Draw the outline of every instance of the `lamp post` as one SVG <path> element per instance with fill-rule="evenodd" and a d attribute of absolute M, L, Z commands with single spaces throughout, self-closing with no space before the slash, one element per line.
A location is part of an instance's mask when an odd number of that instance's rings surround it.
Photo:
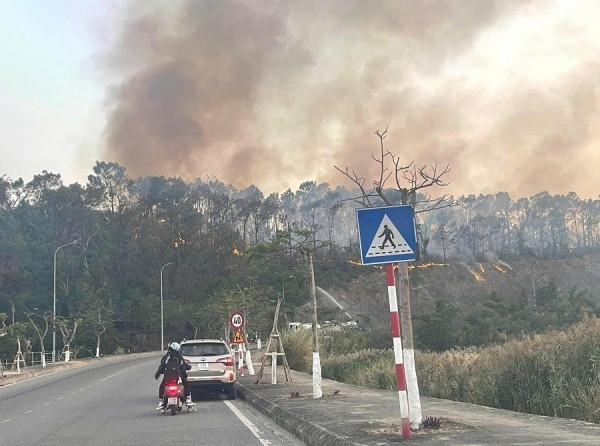
<path fill-rule="evenodd" d="M 52 351 L 52 363 L 55 364 L 56 348 L 56 282 L 57 260 L 57 254 L 59 250 L 67 246 L 73 245 L 78 243 L 80 239 L 78 239 L 71 242 L 58 247 L 55 251 L 54 256 L 54 268 L 53 301 L 53 328 Z"/>
<path fill-rule="evenodd" d="M 161 307 L 161 352 L 164 348 L 164 320 L 163 299 L 163 269 L 167 266 L 174 263 L 175 262 L 170 262 L 162 266 L 160 274 L 160 295 L 161 301 L 160 299 Z"/>
<path fill-rule="evenodd" d="M 285 283 L 287 280 L 292 278 L 295 277 L 293 274 L 283 280 L 282 287 L 282 303 L 285 303 Z M 287 315 L 284 314 L 286 321 L 287 324 L 288 322 Z"/>
<path fill-rule="evenodd" d="M 292 278 L 295 277 L 293 274 L 283 280 L 282 295 L 282 300 L 285 300 L 285 283 L 287 280 Z"/>

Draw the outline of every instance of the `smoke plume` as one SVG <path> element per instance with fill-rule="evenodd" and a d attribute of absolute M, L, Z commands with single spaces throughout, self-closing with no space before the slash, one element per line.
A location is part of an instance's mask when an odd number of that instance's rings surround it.
<path fill-rule="evenodd" d="M 379 146 L 372 130 L 388 128 L 387 149 L 420 166 L 437 161 L 451 166 L 449 194 L 509 192 L 513 198 L 547 190 L 551 193 L 577 192 L 581 196 L 598 196 L 600 187 L 595 170 L 600 161 L 597 82 L 600 72 L 600 6 L 595 1 L 391 0 L 253 0 L 241 1 L 180 0 L 176 2 L 134 2 L 122 11 L 122 20 L 114 24 L 115 38 L 103 59 L 105 68 L 119 77 L 107 94 L 106 158 L 124 165 L 132 175 L 180 176 L 188 180 L 213 175 L 240 188 L 253 184 L 268 192 L 296 188 L 304 180 L 341 184 L 345 179 L 332 165 L 354 169 L 370 182 L 378 170 L 370 156 Z"/>

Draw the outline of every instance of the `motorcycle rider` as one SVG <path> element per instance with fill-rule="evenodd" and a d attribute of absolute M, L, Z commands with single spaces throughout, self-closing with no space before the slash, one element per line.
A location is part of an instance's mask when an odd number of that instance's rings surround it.
<path fill-rule="evenodd" d="M 191 370 L 191 365 L 187 364 L 181 355 L 179 342 L 169 342 L 167 352 L 162 358 L 159 367 L 155 374 L 155 379 L 158 380 L 160 375 L 164 374 L 163 379 L 160 384 L 159 389 L 159 403 L 156 410 L 164 410 L 163 400 L 165 387 L 167 382 L 175 380 L 176 382 L 180 376 L 184 386 L 187 406 L 192 406 L 190 387 L 187 378 L 187 370 Z"/>

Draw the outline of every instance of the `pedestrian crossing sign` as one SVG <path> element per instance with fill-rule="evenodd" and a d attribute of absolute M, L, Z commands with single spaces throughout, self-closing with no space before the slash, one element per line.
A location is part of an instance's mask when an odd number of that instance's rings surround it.
<path fill-rule="evenodd" d="M 362 265 L 416 261 L 417 242 L 414 211 L 412 205 L 401 205 L 356 209 Z"/>

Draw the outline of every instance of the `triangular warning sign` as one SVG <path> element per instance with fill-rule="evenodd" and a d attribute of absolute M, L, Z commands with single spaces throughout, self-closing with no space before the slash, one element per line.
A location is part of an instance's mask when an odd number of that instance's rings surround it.
<path fill-rule="evenodd" d="M 243 343 L 245 342 L 244 337 L 240 330 L 237 330 L 233 338 L 232 343 L 236 344 Z"/>
<path fill-rule="evenodd" d="M 374 257 L 401 254 L 414 254 L 414 252 L 388 216 L 384 214 L 383 218 L 375 235 L 373 240 L 370 245 L 365 257 Z"/>

